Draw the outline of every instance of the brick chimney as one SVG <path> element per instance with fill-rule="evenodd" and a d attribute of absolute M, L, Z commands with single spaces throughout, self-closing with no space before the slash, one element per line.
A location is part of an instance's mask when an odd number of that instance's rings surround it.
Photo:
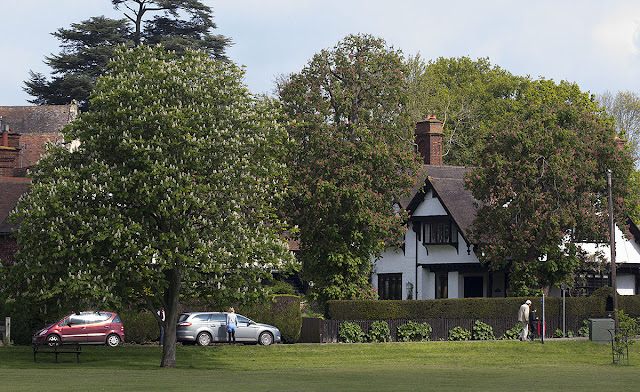
<path fill-rule="evenodd" d="M 428 115 L 426 119 L 417 123 L 415 131 L 415 142 L 419 151 L 423 158 L 424 164 L 440 166 L 442 165 L 442 153 L 443 123 L 435 118 L 437 116 L 433 115 Z"/>

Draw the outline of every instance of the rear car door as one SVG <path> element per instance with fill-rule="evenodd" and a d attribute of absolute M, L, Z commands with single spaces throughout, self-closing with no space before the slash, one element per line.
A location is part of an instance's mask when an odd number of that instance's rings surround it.
<path fill-rule="evenodd" d="M 106 337 L 111 328 L 111 324 L 107 322 L 113 316 L 109 313 L 102 313 L 85 314 L 85 318 L 86 322 L 85 327 L 85 331 L 87 338 L 87 343 L 106 343 Z"/>
<path fill-rule="evenodd" d="M 209 320 L 209 328 L 211 329 L 212 333 L 213 340 L 219 342 L 223 341 L 227 341 L 226 322 L 226 318 L 225 314 L 219 313 L 211 313 Z"/>

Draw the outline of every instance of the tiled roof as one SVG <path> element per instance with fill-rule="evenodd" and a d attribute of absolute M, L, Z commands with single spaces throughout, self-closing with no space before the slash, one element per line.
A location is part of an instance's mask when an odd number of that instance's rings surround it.
<path fill-rule="evenodd" d="M 474 198 L 471 192 L 464 187 L 464 177 L 465 173 L 470 172 L 473 168 L 454 166 L 443 166 L 423 165 L 419 175 L 419 181 L 415 188 L 412 190 L 411 197 L 401 201 L 402 206 L 408 210 L 410 214 L 414 211 L 423 200 L 425 193 L 432 187 L 446 210 L 455 221 L 465 239 L 469 239 L 469 229 L 475 218 L 478 206 L 480 202 Z"/>
<path fill-rule="evenodd" d="M 6 222 L 10 212 L 14 210 L 20 197 L 27 192 L 31 183 L 31 179 L 22 177 L 0 177 L 0 234 L 7 234 L 11 233 L 15 230 L 15 226 Z"/>
<path fill-rule="evenodd" d="M 31 134 L 54 134 L 74 119 L 77 113 L 77 105 L 70 105 L 25 106 L 0 106 L 0 113 L 3 125 L 9 125 L 11 130 L 24 135 Z"/>

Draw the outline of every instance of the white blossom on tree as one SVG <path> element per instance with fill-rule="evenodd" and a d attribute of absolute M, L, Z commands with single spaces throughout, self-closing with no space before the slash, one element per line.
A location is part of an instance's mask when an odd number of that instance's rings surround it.
<path fill-rule="evenodd" d="M 286 132 L 278 125 L 276 105 L 272 102 L 252 96 L 242 83 L 243 71 L 233 64 L 218 62 L 201 52 L 188 52 L 182 56 L 168 53 L 160 47 L 121 49 L 106 75 L 100 78 L 91 100 L 93 111 L 84 114 L 64 130 L 65 141 L 79 140 L 79 147 L 71 150 L 62 146 L 55 147 L 36 167 L 32 189 L 19 203 L 15 217 L 20 222 L 18 264 L 11 269 L 7 282 L 17 296 L 46 305 L 78 310 L 86 306 L 115 307 L 142 303 L 152 312 L 164 307 L 166 312 L 164 349 L 161 366 L 175 366 L 175 330 L 179 300 L 197 296 L 210 298 L 220 303 L 251 303 L 264 298 L 261 281 L 270 277 L 273 269 L 285 270 L 294 266 L 293 258 L 280 234 L 281 226 L 275 219 L 274 208 L 282 196 L 286 168 L 281 153 L 287 142 Z"/>

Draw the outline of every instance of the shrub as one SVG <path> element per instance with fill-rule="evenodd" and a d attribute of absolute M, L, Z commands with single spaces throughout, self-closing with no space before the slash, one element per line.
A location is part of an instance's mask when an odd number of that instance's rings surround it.
<path fill-rule="evenodd" d="M 431 335 L 432 329 L 431 325 L 427 323 L 419 323 L 411 321 L 398 327 L 398 333 L 397 333 L 399 341 L 422 341 L 429 340 Z"/>
<path fill-rule="evenodd" d="M 20 301 L 12 300 L 7 300 L 4 307 L 5 317 L 11 317 L 11 341 L 17 345 L 30 345 L 32 342 L 32 335 L 40 329 L 44 327 L 49 323 L 57 321 L 59 318 L 57 314 L 48 317 L 44 319 L 38 310 L 34 308 L 31 304 Z M 4 317 L 2 321 L 4 324 Z"/>
<path fill-rule="evenodd" d="M 119 313 L 124 327 L 126 342 L 140 344 L 154 342 L 158 340 L 160 335 L 160 330 L 157 321 L 152 313 L 148 311 L 139 312 L 139 311 L 128 310 Z"/>
<path fill-rule="evenodd" d="M 358 343 L 363 342 L 364 334 L 361 328 L 358 324 L 351 322 L 345 322 L 340 324 L 339 331 L 339 341 L 346 343 Z"/>
<path fill-rule="evenodd" d="M 385 342 L 390 341 L 391 337 L 390 336 L 390 329 L 388 323 L 385 321 L 375 321 L 371 326 L 367 335 L 367 340 L 373 342 Z"/>
<path fill-rule="evenodd" d="M 578 332 L 578 336 L 584 337 L 588 337 L 589 335 L 589 324 L 588 320 L 583 320 L 583 324 L 582 325 L 579 329 Z"/>
<path fill-rule="evenodd" d="M 302 326 L 302 318 L 300 302 L 300 297 L 291 295 L 277 295 L 273 303 L 265 305 L 256 305 L 248 309 L 242 309 L 243 314 L 257 322 L 273 325 L 279 329 L 284 343 L 296 343 L 299 339 Z"/>
<path fill-rule="evenodd" d="M 495 338 L 492 327 L 485 323 L 479 320 L 476 320 L 472 329 L 472 336 L 473 340 L 494 340 Z"/>
<path fill-rule="evenodd" d="M 471 340 L 471 332 L 459 326 L 458 326 L 448 331 L 448 340 L 450 341 L 454 341 Z"/>
<path fill-rule="evenodd" d="M 514 327 L 508 330 L 502 335 L 501 335 L 499 339 L 504 340 L 511 340 L 518 339 L 520 335 L 522 332 L 522 325 L 518 322 Z"/>

